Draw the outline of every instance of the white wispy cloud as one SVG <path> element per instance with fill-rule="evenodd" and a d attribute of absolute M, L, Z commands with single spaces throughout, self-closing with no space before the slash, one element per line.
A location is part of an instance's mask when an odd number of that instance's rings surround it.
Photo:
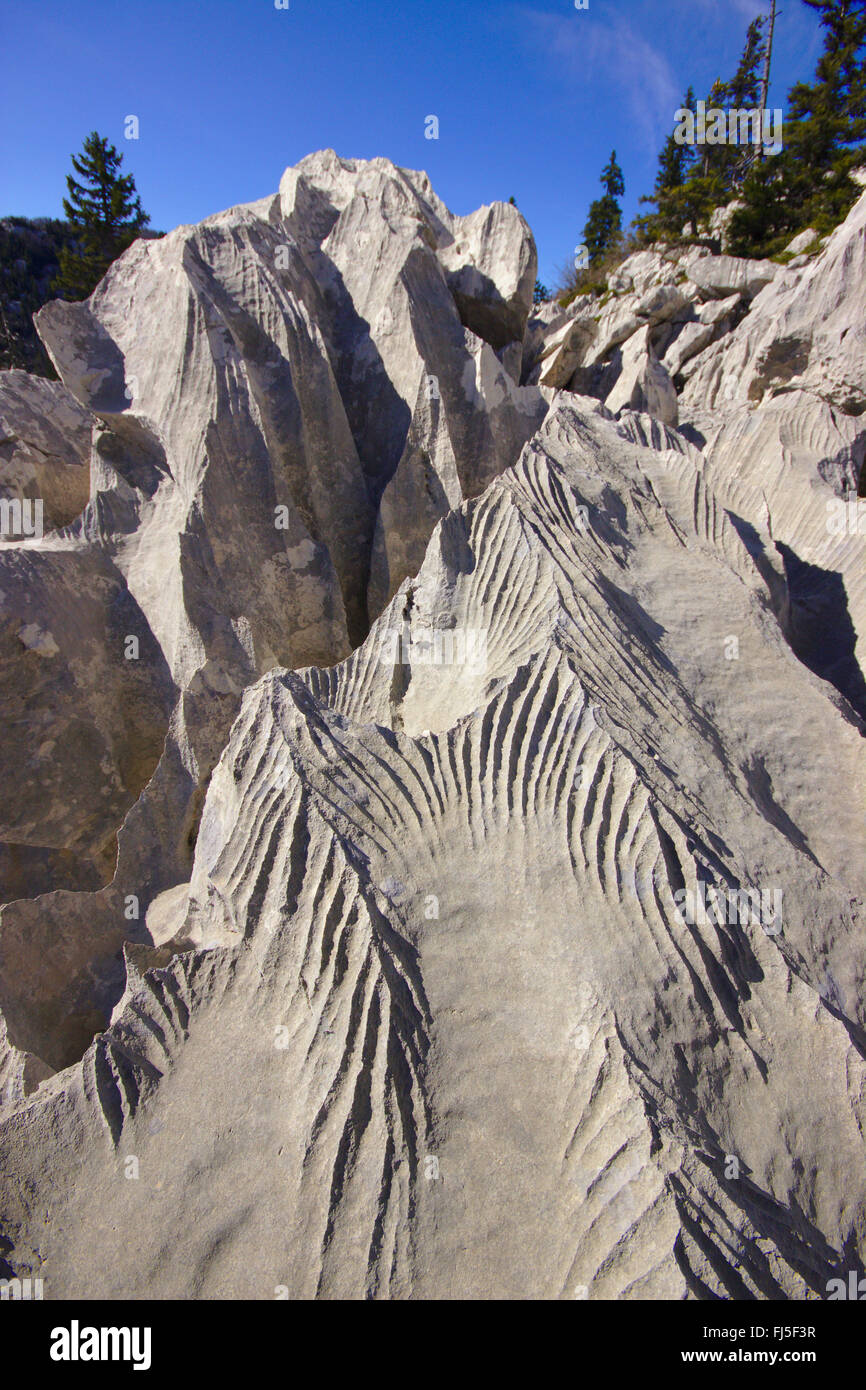
<path fill-rule="evenodd" d="M 749 23 L 760 15 L 768 15 L 770 7 L 766 0 L 725 0 L 725 7 L 743 23 L 743 32 Z M 718 18 L 719 0 L 688 0 L 689 8 L 697 6 L 702 10 L 712 12 L 714 18 Z"/>
<path fill-rule="evenodd" d="M 660 137 L 670 130 L 674 112 L 680 101 L 679 84 L 665 55 L 644 38 L 627 19 L 616 13 L 600 15 L 593 10 L 591 22 L 587 22 L 590 12 L 575 12 L 564 16 L 514 5 L 512 14 L 536 56 L 540 51 L 557 62 L 569 75 L 586 80 L 587 74 L 602 75 L 611 90 L 611 100 L 623 102 L 647 151 L 655 151 Z"/>

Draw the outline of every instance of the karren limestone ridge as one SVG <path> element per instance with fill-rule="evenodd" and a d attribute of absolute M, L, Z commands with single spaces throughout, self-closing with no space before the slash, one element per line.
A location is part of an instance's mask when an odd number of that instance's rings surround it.
<path fill-rule="evenodd" d="M 131 246 L 85 303 L 49 303 L 36 322 L 61 381 L 0 373 L 3 826 L 0 850 L 0 1276 L 43 1280 L 44 1298 L 825 1299 L 832 1280 L 862 1277 L 866 1235 L 864 944 L 866 524 L 856 492 L 866 450 L 866 193 L 829 238 L 800 237 L 788 265 L 732 259 L 721 241 L 641 250 L 610 276 L 607 292 L 533 307 L 537 255 L 528 225 L 511 204 L 452 216 L 421 173 L 319 152 L 285 172 L 277 195 Z"/>

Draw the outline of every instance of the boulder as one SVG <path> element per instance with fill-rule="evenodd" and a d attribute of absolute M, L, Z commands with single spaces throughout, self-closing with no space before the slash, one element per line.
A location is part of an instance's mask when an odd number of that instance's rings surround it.
<path fill-rule="evenodd" d="M 661 360 L 663 365 L 671 377 L 676 376 L 688 360 L 693 357 L 712 341 L 715 334 L 715 325 L 698 322 L 690 322 L 682 325 L 674 338 L 666 347 Z"/>
<path fill-rule="evenodd" d="M 669 271 L 660 251 L 654 248 L 636 252 L 625 259 L 612 275 L 612 279 L 624 289 L 642 296 L 655 285 L 668 279 Z M 609 279 L 608 286 L 613 292 L 613 285 Z"/>
<path fill-rule="evenodd" d="M 739 200 L 734 200 L 728 204 L 715 209 L 710 217 L 709 230 L 710 236 L 718 240 L 721 250 L 724 254 L 728 250 L 730 226 L 735 213 L 745 205 Z"/>
<path fill-rule="evenodd" d="M 724 300 L 711 300 L 696 307 L 695 319 L 671 326 L 663 348 L 656 344 L 656 349 L 660 352 L 662 362 L 672 378 L 683 372 L 684 367 L 710 344 L 727 333 L 730 329 L 733 314 L 743 299 L 738 293 Z"/>
<path fill-rule="evenodd" d="M 677 424 L 677 395 L 669 375 L 656 356 L 651 344 L 650 329 L 646 326 L 631 337 L 620 351 L 620 369 L 616 382 L 605 398 L 605 405 L 614 415 L 623 409 L 643 411 L 668 424 Z"/>
<path fill-rule="evenodd" d="M 597 337 L 598 329 L 595 319 L 587 314 L 580 317 L 574 317 L 559 325 L 544 339 L 539 356 L 539 360 L 529 379 L 549 388 L 564 388 L 576 370 L 583 362 Z"/>
<path fill-rule="evenodd" d="M 728 297 L 720 300 L 711 300 L 696 306 L 696 315 L 700 323 L 707 325 L 716 325 L 728 320 L 740 304 L 744 303 L 744 296 L 738 291 Z"/>
<path fill-rule="evenodd" d="M 668 282 L 659 285 L 644 294 L 635 309 L 636 317 L 653 325 L 669 321 L 679 316 L 689 303 L 689 297 L 679 285 Z"/>
<path fill-rule="evenodd" d="M 813 249 L 819 238 L 819 234 L 810 228 L 806 228 L 795 236 L 788 244 L 785 249 L 786 253 L 794 257 Z"/>
<path fill-rule="evenodd" d="M 689 278 L 707 298 L 726 298 L 735 292 L 752 298 L 776 277 L 780 267 L 768 260 L 758 261 L 723 255 L 702 257 L 694 262 L 688 269 Z"/>

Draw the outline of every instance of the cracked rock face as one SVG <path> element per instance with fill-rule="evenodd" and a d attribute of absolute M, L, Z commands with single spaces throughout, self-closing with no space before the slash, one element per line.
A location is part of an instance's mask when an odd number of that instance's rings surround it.
<path fill-rule="evenodd" d="M 28 378 L 0 384 L 22 420 L 3 436 L 43 446 L 61 472 L 89 460 L 90 494 L 81 516 L 0 546 L 6 765 L 18 768 L 3 835 L 0 947 L 0 1272 L 43 1277 L 46 1297 L 343 1298 L 813 1299 L 862 1263 L 866 1234 L 863 888 L 863 539 L 826 526 L 864 462 L 851 267 L 863 242 L 860 205 L 815 259 L 759 288 L 763 267 L 697 253 L 641 252 L 620 268 L 612 301 L 530 312 L 536 253 L 526 223 L 506 204 L 454 218 L 421 174 L 324 152 L 285 172 L 277 196 L 129 248 L 85 305 L 48 305 L 38 325 L 63 380 L 48 387 L 69 421 L 52 443 Z M 812 325 L 795 374 L 771 374 L 807 320 Z M 745 341 L 762 344 L 760 396 Z"/>

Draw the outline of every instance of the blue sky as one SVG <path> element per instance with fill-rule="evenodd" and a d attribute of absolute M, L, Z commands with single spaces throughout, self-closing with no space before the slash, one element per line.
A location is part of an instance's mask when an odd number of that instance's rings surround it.
<path fill-rule="evenodd" d="M 626 177 L 625 220 L 638 211 L 638 196 L 652 188 L 658 150 L 689 82 L 700 95 L 736 68 L 748 20 L 765 8 L 763 0 L 589 0 L 589 9 L 576 11 L 573 0 L 294 0 L 283 11 L 270 0 L 79 0 L 72 4 L 5 0 L 0 25 L 0 114 L 3 152 L 0 167 L 0 215 L 60 215 L 70 155 L 93 128 L 119 146 L 155 228 L 163 230 L 275 191 L 283 169 L 316 148 L 332 147 L 346 157 L 386 156 L 402 166 L 426 169 L 438 194 L 458 214 L 512 193 L 537 235 L 541 277 L 550 284 L 578 241 L 608 153 L 615 147 Z M 801 0 L 784 0 L 777 31 L 770 105 L 782 105 L 793 80 L 811 77 L 821 44 L 818 22 Z M 139 140 L 124 139 L 124 118 L 132 113 L 140 118 Z M 425 116 L 439 116 L 440 140 L 424 139 Z"/>

